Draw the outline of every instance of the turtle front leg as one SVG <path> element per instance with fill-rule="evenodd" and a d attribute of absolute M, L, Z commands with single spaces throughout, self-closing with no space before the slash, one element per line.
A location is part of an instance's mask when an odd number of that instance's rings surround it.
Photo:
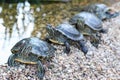
<path fill-rule="evenodd" d="M 15 54 L 11 54 L 9 57 L 7 62 L 8 66 L 16 66 L 15 61 L 16 55 Z"/>
<path fill-rule="evenodd" d="M 64 44 L 66 48 L 64 50 L 65 53 L 69 54 L 70 50 L 70 46 L 68 42 L 66 41 L 65 40 Z"/>
<path fill-rule="evenodd" d="M 84 54 L 86 57 L 86 55 L 88 51 L 87 45 L 86 47 L 85 45 L 85 41 L 84 40 L 80 40 L 79 43 L 81 50 Z"/>
<path fill-rule="evenodd" d="M 38 76 L 40 80 L 43 80 L 43 78 L 45 74 L 45 70 L 42 63 L 40 62 L 42 61 L 39 61 L 37 62 L 38 66 Z"/>
<path fill-rule="evenodd" d="M 96 33 L 97 34 L 92 34 L 91 37 L 90 41 L 91 43 L 94 47 L 98 48 L 99 43 L 100 45 L 101 39 L 101 35 Z"/>

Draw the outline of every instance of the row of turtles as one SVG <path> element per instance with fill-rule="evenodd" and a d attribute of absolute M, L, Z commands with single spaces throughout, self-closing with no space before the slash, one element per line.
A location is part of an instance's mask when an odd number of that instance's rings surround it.
<path fill-rule="evenodd" d="M 100 42 L 101 35 L 99 34 L 101 33 L 105 33 L 106 31 L 102 26 L 102 20 L 109 19 L 107 18 L 112 18 L 117 16 L 120 14 L 117 12 L 111 13 L 111 9 L 110 11 L 107 6 L 103 4 L 95 4 L 90 6 L 89 6 L 85 8 L 85 11 L 83 11 L 77 14 L 71 18 L 70 17 L 69 23 L 63 23 L 54 28 L 52 25 L 48 24 L 46 27 L 47 31 L 48 31 L 48 35 L 46 37 L 45 41 L 40 39 L 36 37 L 26 38 L 22 39 L 22 40 L 15 44 L 11 50 L 11 52 L 14 54 L 11 54 L 8 60 L 8 65 L 11 66 L 15 66 L 18 64 L 15 62 L 19 62 L 27 64 L 37 64 L 38 68 L 38 76 L 40 79 L 41 80 L 43 79 L 45 72 L 45 70 L 40 60 L 46 60 L 47 58 L 48 62 L 50 58 L 54 56 L 54 51 L 55 53 L 56 48 L 55 48 L 47 42 L 50 42 L 48 41 L 59 44 L 64 45 L 66 46 L 64 50 L 65 53 L 69 54 L 70 50 L 70 44 L 74 44 L 78 45 L 78 48 L 86 55 L 88 51 L 88 49 L 85 43 L 86 43 L 86 37 L 87 35 L 90 39 L 90 41 L 93 45 L 93 46 L 97 47 Z M 85 35 L 85 39 L 84 37 Z"/>

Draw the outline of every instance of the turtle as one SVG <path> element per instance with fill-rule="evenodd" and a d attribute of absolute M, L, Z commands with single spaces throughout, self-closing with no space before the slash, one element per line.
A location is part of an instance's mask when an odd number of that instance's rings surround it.
<path fill-rule="evenodd" d="M 45 61 L 43 60 L 50 60 L 50 57 L 51 59 L 54 55 L 54 51 L 55 53 L 56 48 L 55 48 L 51 45 L 45 41 L 42 40 L 36 37 L 28 37 L 30 38 L 25 38 L 21 40 L 14 45 L 11 50 L 12 54 L 9 56 L 8 60 L 7 64 L 8 62 L 8 66 L 14 66 L 12 67 L 17 66 L 19 65 L 17 64 L 18 62 L 26 64 L 36 64 L 38 68 L 38 78 L 40 78 L 40 80 L 42 80 L 45 74 L 45 70 L 41 61 L 41 60 Z"/>
<path fill-rule="evenodd" d="M 97 4 L 93 4 L 86 6 L 88 7 L 83 8 L 82 11 L 85 11 L 95 14 L 99 19 L 104 20 L 112 18 L 119 16 L 119 12 L 117 12 L 113 9 L 104 4 L 100 3 L 95 3 Z"/>
<path fill-rule="evenodd" d="M 100 44 L 101 38 L 101 34 L 99 33 L 105 33 L 108 31 L 105 29 L 103 29 L 102 22 L 102 20 L 101 20 L 93 14 L 92 13 L 83 11 L 84 12 L 81 12 L 75 15 L 71 18 L 70 17 L 69 22 L 71 25 L 75 25 L 76 29 L 81 32 L 84 36 L 87 36 L 91 39 L 89 39 L 93 46 L 95 46 L 97 49 L 99 42 Z"/>
<path fill-rule="evenodd" d="M 81 49 L 81 50 L 84 54 L 85 56 L 87 54 L 88 50 L 87 46 L 85 44 L 86 42 L 84 37 L 76 28 L 71 25 L 67 23 L 62 23 L 58 25 L 59 26 L 54 27 L 50 24 L 47 24 L 46 29 L 48 33 L 47 37 L 46 35 L 46 40 L 57 44 L 64 45 L 65 45 L 66 49 L 65 47 L 64 52 L 67 54 L 71 53 L 70 52 L 70 45 L 76 43 L 78 46 L 79 44 L 79 49 Z"/>

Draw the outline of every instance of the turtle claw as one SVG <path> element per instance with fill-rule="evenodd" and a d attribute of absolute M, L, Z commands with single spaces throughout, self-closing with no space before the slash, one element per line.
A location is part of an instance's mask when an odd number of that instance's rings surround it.
<path fill-rule="evenodd" d="M 38 63 L 38 74 L 37 74 L 39 79 L 42 80 L 43 80 L 43 78 L 45 74 L 45 70 L 41 62 L 40 61 L 36 62 Z"/>

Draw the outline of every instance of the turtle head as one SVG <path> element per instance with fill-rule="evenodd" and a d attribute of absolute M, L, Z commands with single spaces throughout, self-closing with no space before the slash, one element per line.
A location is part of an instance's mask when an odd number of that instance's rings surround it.
<path fill-rule="evenodd" d="M 12 49 L 11 50 L 12 53 L 14 54 L 19 53 L 24 46 L 26 42 L 25 40 L 22 40 L 20 41 L 14 45 Z"/>
<path fill-rule="evenodd" d="M 46 29 L 48 33 L 50 36 L 54 36 L 55 32 L 55 31 L 52 25 L 51 24 L 47 24 Z"/>
<path fill-rule="evenodd" d="M 80 29 L 84 28 L 85 21 L 83 17 L 79 17 L 79 19 L 77 19 L 76 29 L 77 27 L 77 29 L 82 28 Z"/>
<path fill-rule="evenodd" d="M 98 15 L 96 16 L 102 20 L 106 19 L 106 15 L 105 14 L 108 8 L 107 5 L 103 4 L 96 4 L 94 8 L 93 13 L 95 13 L 95 15 Z"/>
<path fill-rule="evenodd" d="M 14 46 L 11 50 L 11 52 L 15 54 L 16 53 L 18 52 L 20 47 L 19 48 Z"/>
<path fill-rule="evenodd" d="M 83 17 L 79 17 L 79 19 L 77 21 L 78 24 L 83 25 L 85 21 Z"/>
<path fill-rule="evenodd" d="M 118 12 L 111 8 L 106 8 L 104 12 L 107 19 L 112 18 L 119 16 L 119 12 Z"/>
<path fill-rule="evenodd" d="M 107 7 L 108 8 L 103 8 L 105 9 L 96 13 L 98 17 L 102 20 L 113 18 L 117 17 L 118 15 L 119 17 L 119 12 L 118 12 L 111 8 Z"/>

